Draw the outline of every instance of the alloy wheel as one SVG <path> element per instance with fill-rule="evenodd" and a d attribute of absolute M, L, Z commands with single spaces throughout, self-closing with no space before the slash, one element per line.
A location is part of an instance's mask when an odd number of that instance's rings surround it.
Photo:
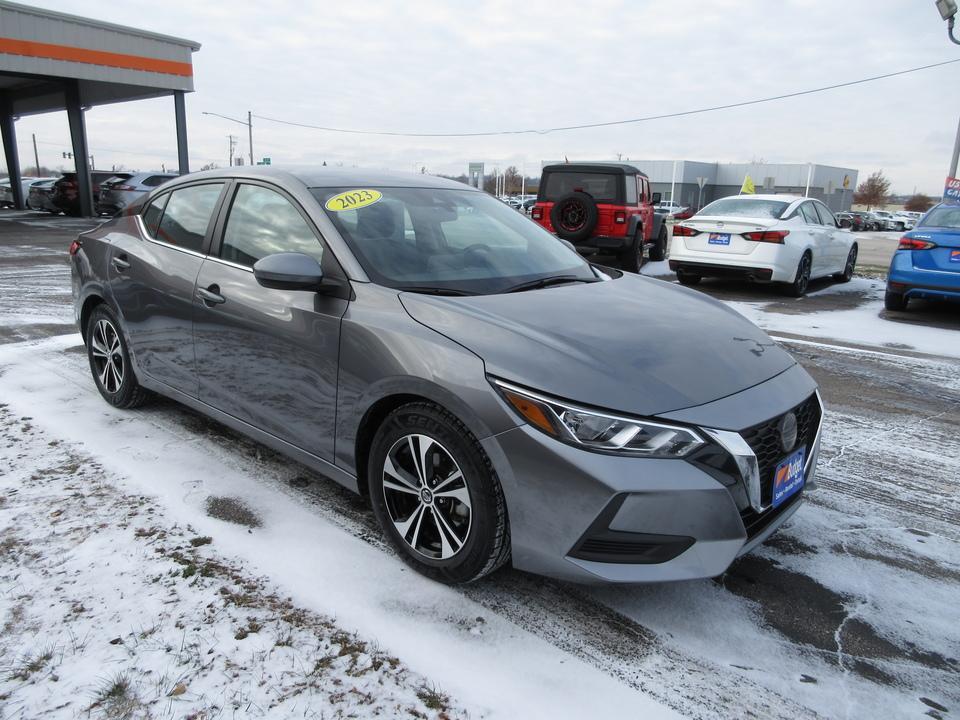
<path fill-rule="evenodd" d="M 447 449 L 433 438 L 422 434 L 409 434 L 398 439 L 389 450 L 384 461 L 382 486 L 387 513 L 395 529 L 406 544 L 417 553 L 433 560 L 450 560 L 465 546 L 471 528 L 472 508 L 469 490 L 460 468 Z"/>
<path fill-rule="evenodd" d="M 120 336 L 114 326 L 110 321 L 101 318 L 95 323 L 91 337 L 91 352 L 95 371 L 100 384 L 107 393 L 113 394 L 118 393 L 124 381 L 125 366 Z"/>
<path fill-rule="evenodd" d="M 853 246 L 850 250 L 844 272 L 844 277 L 848 280 L 852 278 L 855 268 L 858 252 L 856 246 Z"/>
<path fill-rule="evenodd" d="M 795 290 L 798 295 L 802 295 L 806 290 L 809 283 L 811 268 L 811 263 L 809 255 L 804 255 L 801 259 L 797 272 L 795 283 Z"/>

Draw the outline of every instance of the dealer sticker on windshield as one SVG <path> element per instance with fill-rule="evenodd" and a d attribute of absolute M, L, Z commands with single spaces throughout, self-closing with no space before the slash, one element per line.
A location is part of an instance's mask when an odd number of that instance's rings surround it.
<path fill-rule="evenodd" d="M 729 245 L 731 236 L 730 234 L 720 233 L 709 233 L 708 243 L 712 245 Z"/>
<path fill-rule="evenodd" d="M 797 493 L 804 486 L 805 447 L 801 448 L 780 462 L 775 471 L 772 498 L 772 504 L 775 508 Z"/>
<path fill-rule="evenodd" d="M 376 190 L 370 189 L 354 189 L 337 194 L 328 199 L 324 206 L 326 210 L 336 212 L 341 212 L 363 208 L 373 204 L 382 199 L 382 193 Z"/>
<path fill-rule="evenodd" d="M 955 262 L 960 263 L 960 250 L 951 250 L 950 255 L 950 262 Z"/>

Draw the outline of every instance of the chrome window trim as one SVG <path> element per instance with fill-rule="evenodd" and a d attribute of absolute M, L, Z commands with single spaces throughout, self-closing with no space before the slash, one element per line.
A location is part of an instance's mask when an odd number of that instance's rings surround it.
<path fill-rule="evenodd" d="M 203 259 L 209 257 L 202 253 L 168 243 L 157 239 L 152 236 L 147 229 L 140 214 L 135 216 L 139 228 L 146 239 L 152 243 Z"/>
<path fill-rule="evenodd" d="M 213 255 L 207 255 L 206 259 L 210 261 L 225 265 L 230 267 L 248 272 L 253 273 L 252 267 L 248 267 L 243 265 L 222 259 Z"/>

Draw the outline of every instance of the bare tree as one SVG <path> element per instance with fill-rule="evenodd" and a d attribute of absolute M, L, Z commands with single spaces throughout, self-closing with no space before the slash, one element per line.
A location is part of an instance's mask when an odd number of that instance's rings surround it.
<path fill-rule="evenodd" d="M 931 208 L 933 204 L 932 198 L 922 193 L 917 193 L 908 198 L 905 204 L 904 209 L 911 212 L 925 212 Z"/>
<path fill-rule="evenodd" d="M 883 170 L 880 170 L 870 175 L 868 179 L 859 185 L 854 195 L 853 199 L 854 203 L 867 206 L 868 210 L 874 207 L 883 208 L 889 201 L 890 182 L 883 174 Z"/>

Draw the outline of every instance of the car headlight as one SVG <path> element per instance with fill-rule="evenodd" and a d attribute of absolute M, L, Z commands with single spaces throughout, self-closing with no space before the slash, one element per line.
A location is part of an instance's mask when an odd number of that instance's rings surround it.
<path fill-rule="evenodd" d="M 697 433 L 689 428 L 590 410 L 538 394 L 499 380 L 491 379 L 495 387 L 513 408 L 531 425 L 560 441 L 589 450 L 655 458 L 677 458 L 685 456 L 706 443 Z"/>

